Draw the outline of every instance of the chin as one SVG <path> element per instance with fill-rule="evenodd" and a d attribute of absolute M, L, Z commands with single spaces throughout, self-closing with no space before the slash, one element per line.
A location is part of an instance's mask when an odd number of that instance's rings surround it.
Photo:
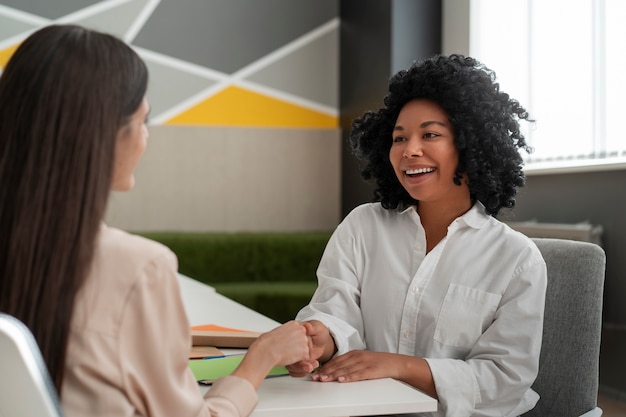
<path fill-rule="evenodd" d="M 114 183 L 112 187 L 111 188 L 112 191 L 123 192 L 129 191 L 133 188 L 135 184 L 134 179 L 133 179 L 128 180 L 123 182 L 121 181 Z"/>

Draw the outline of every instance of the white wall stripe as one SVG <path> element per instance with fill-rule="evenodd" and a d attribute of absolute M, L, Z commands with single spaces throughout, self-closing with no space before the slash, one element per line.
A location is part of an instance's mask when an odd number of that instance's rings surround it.
<path fill-rule="evenodd" d="M 86 7 L 77 11 L 64 16 L 55 21 L 57 23 L 71 23 L 94 16 L 105 11 L 107 11 L 124 4 L 129 2 L 133 0 L 105 0 L 95 4 Z"/>
<path fill-rule="evenodd" d="M 300 37 L 254 62 L 231 75 L 223 74 L 218 83 L 181 102 L 162 113 L 151 118 L 153 124 L 163 123 L 175 116 L 199 104 L 230 85 L 238 85 L 284 101 L 332 116 L 338 116 L 338 110 L 306 99 L 282 92 L 278 90 L 263 86 L 243 79 L 285 57 L 289 54 L 305 46 L 339 27 L 339 18 L 334 18 L 325 24 Z M 161 64 L 168 65 L 172 58 L 163 55 L 159 57 Z M 185 65 L 181 65 L 182 61 L 176 60 L 177 68 L 184 71 Z"/>
<path fill-rule="evenodd" d="M 125 42 L 130 44 L 135 38 L 140 31 L 148 20 L 160 2 L 160 0 L 148 0 L 146 5 L 141 12 L 137 17 L 127 32 L 124 37 Z"/>
<path fill-rule="evenodd" d="M 150 117 L 150 124 L 162 124 L 174 117 L 195 106 L 205 100 L 205 99 L 214 95 L 225 88 L 225 83 L 218 83 L 198 92 L 198 93 L 189 97 L 178 104 L 169 108 L 169 109 L 157 115 Z"/>
<path fill-rule="evenodd" d="M 34 25 L 44 25 L 50 22 L 50 20 L 37 15 L 26 12 L 5 6 L 0 4 L 0 15 L 2 15 L 18 21 Z"/>
<path fill-rule="evenodd" d="M 30 19 L 30 23 L 38 25 L 39 27 L 19 34 L 7 39 L 0 41 L 0 49 L 6 48 L 21 42 L 32 33 L 42 27 L 55 23 L 63 24 L 72 23 L 98 14 L 129 2 L 133 0 L 105 0 L 64 16 L 54 21 L 46 19 L 15 9 L 0 5 L 0 13 L 24 22 L 29 22 L 23 19 Z"/>
<path fill-rule="evenodd" d="M 187 73 L 206 78 L 211 80 L 218 81 L 224 80 L 229 78 L 228 74 L 221 72 L 199 65 L 153 51 L 149 50 L 131 44 L 132 47 L 143 59 Z"/>
<path fill-rule="evenodd" d="M 247 80 L 240 80 L 233 83 L 249 90 L 284 101 L 299 105 L 333 117 L 338 116 L 338 111 L 336 108 L 324 105 L 304 98 L 300 96 L 296 96 L 264 85 L 257 84 Z"/>
<path fill-rule="evenodd" d="M 270 53 L 233 74 L 233 78 L 237 79 L 241 79 L 249 76 L 268 66 L 314 41 L 339 27 L 339 18 L 334 18 L 325 24 L 298 38 L 278 49 Z"/>

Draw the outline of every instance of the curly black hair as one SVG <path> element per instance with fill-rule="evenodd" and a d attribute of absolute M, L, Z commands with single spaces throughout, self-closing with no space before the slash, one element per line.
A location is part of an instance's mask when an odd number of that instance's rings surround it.
<path fill-rule="evenodd" d="M 434 101 L 446 111 L 455 133 L 455 144 L 459 153 L 459 161 L 455 183 L 460 184 L 458 179 L 462 173 L 467 175 L 472 202 L 479 201 L 486 207 L 487 213 L 495 217 L 501 209 L 514 207 L 517 190 L 525 184 L 523 161 L 519 148 L 532 152 L 520 130 L 520 119 L 530 121 L 528 113 L 519 103 L 500 90 L 494 72 L 473 58 L 456 54 L 448 56 L 438 55 L 416 63 L 406 70 L 400 71 L 390 79 L 388 93 L 384 99 L 385 107 L 375 111 L 368 111 L 353 121 L 349 141 L 355 156 L 365 162 L 362 177 L 366 180 L 375 182 L 374 201 L 380 201 L 385 209 L 402 209 L 418 203 L 402 186 L 397 178 L 389 159 L 393 128 L 400 110 L 408 102 L 414 99 L 428 99 Z"/>

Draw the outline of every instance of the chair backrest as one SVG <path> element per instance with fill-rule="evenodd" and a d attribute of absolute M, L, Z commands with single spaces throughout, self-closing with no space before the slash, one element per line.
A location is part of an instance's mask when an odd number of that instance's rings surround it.
<path fill-rule="evenodd" d="M 42 357 L 38 346 L 31 332 L 21 321 L 9 315 L 0 313 L 0 417 L 21 417 L 26 416 L 49 417 L 63 417 L 57 394 Z"/>
<path fill-rule="evenodd" d="M 542 396 L 535 408 L 524 415 L 525 417 L 544 416 L 580 416 L 596 408 L 599 379 L 599 358 L 602 318 L 602 308 L 606 258 L 602 247 L 592 243 L 560 239 L 532 238 L 546 261 L 548 280 L 545 307 L 543 337 L 538 376 L 532 388 Z"/>

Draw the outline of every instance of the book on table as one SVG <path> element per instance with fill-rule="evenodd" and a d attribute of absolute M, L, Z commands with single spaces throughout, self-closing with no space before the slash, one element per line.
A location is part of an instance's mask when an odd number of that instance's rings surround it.
<path fill-rule="evenodd" d="M 260 332 L 229 328 L 212 324 L 192 326 L 191 330 L 193 346 L 213 346 L 219 348 L 247 348 L 260 336 Z"/>

